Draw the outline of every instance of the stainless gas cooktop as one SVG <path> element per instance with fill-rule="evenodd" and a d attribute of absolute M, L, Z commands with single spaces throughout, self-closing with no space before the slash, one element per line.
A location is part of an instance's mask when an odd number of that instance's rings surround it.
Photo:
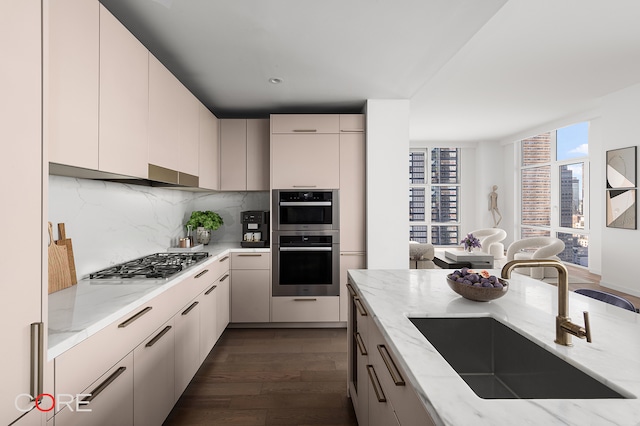
<path fill-rule="evenodd" d="M 158 253 L 149 255 L 130 261 L 115 265 L 110 267 L 90 274 L 90 279 L 142 279 L 146 278 L 157 279 L 162 279 L 167 278 L 191 266 L 208 257 L 208 252 L 196 252 L 192 253 Z"/>

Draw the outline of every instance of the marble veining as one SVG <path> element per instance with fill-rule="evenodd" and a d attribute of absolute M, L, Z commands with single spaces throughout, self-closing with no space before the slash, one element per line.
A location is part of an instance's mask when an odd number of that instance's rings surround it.
<path fill-rule="evenodd" d="M 194 268 L 205 266 L 227 255 L 232 251 L 253 252 L 269 252 L 268 248 L 245 249 L 239 247 L 239 243 L 221 243 L 205 246 L 210 255 L 207 259 L 195 266 L 164 280 L 146 279 L 135 279 L 123 281 L 113 280 L 108 281 L 83 279 L 79 280 L 78 284 L 63 290 L 48 295 L 48 359 L 52 359 L 106 327 L 118 319 L 137 309 L 142 305 L 180 282 L 184 276 L 192 273 Z"/>
<path fill-rule="evenodd" d="M 186 234 L 185 224 L 194 210 L 212 210 L 218 212 L 224 220 L 224 225 L 212 233 L 212 242 L 217 243 L 232 243 L 241 241 L 240 211 L 249 210 L 269 210 L 269 191 L 245 192 L 195 192 L 51 175 L 49 179 L 49 200 L 47 217 L 54 225 L 54 231 L 57 223 L 65 223 L 67 235 L 73 242 L 76 271 L 79 278 L 112 265 L 178 246 L 178 239 Z M 53 238 L 57 238 L 56 230 Z"/>
<path fill-rule="evenodd" d="M 398 361 L 407 374 L 408 380 L 438 424 L 450 425 L 504 425 L 523 424 L 548 425 L 640 425 L 640 315 L 573 293 L 569 295 L 570 317 L 582 324 L 582 311 L 587 310 L 590 314 L 593 343 L 574 338 L 572 348 L 555 344 L 555 316 L 557 312 L 557 288 L 520 274 L 512 274 L 510 291 L 502 298 L 485 303 L 469 301 L 460 297 L 449 288 L 445 280 L 446 270 L 351 270 L 349 274 L 369 311 L 395 353 L 402 355 Z M 494 400 L 482 399 L 474 393 L 411 322 L 408 317 L 435 317 L 452 316 L 492 316 L 630 399 L 554 400 L 550 399 Z M 499 275 L 499 271 L 493 269 L 492 274 Z"/>

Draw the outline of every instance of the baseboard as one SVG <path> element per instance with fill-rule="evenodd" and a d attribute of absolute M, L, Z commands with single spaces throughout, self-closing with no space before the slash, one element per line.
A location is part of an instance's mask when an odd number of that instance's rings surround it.
<path fill-rule="evenodd" d="M 322 322 L 288 323 L 282 323 L 271 322 L 267 323 L 229 323 L 227 328 L 347 328 L 347 322 Z"/>

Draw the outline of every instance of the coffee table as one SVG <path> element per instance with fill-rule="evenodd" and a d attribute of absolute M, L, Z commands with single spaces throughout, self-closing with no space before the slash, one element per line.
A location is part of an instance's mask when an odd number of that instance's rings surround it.
<path fill-rule="evenodd" d="M 493 269 L 494 265 L 493 256 L 483 253 L 466 252 L 461 250 L 455 251 L 446 250 L 443 252 L 436 252 L 433 261 L 436 265 L 443 269 L 459 269 L 465 267 L 476 269 Z"/>

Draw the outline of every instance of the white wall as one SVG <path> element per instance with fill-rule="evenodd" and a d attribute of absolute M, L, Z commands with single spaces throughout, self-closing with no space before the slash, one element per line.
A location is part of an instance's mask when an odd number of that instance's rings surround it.
<path fill-rule="evenodd" d="M 406 269 L 409 265 L 409 227 L 408 194 L 409 181 L 408 176 L 409 141 L 409 100 L 368 100 L 366 105 L 367 143 L 366 163 L 367 167 L 367 256 L 369 269 Z"/>
<path fill-rule="evenodd" d="M 224 225 L 212 234 L 212 242 L 239 242 L 241 237 L 240 212 L 246 210 L 269 210 L 268 192 L 195 193 L 184 191 L 56 176 L 49 176 L 49 197 L 48 220 L 54 224 L 54 239 L 58 238 L 57 223 L 65 223 L 67 237 L 72 239 L 77 276 L 81 277 L 108 266 L 156 252 L 165 252 L 169 246 L 177 246 L 178 238 L 185 236 L 185 224 L 193 210 L 212 210 L 218 212 L 224 220 Z"/>
<path fill-rule="evenodd" d="M 626 292 L 636 296 L 640 296 L 640 281 L 633 279 L 634 264 L 639 260 L 638 242 L 640 237 L 640 230 L 632 230 L 609 228 L 605 226 L 605 176 L 603 172 L 599 176 L 600 182 L 592 187 L 593 199 L 591 205 L 599 209 L 601 213 L 598 223 L 592 223 L 593 227 L 600 226 L 602 230 L 602 273 L 601 285 Z M 640 111 L 640 85 L 636 85 L 604 97 L 602 111 L 602 143 L 598 155 L 599 167 L 604 168 L 606 151 L 619 148 L 639 145 L 640 133 L 640 122 L 638 118 Z"/>

